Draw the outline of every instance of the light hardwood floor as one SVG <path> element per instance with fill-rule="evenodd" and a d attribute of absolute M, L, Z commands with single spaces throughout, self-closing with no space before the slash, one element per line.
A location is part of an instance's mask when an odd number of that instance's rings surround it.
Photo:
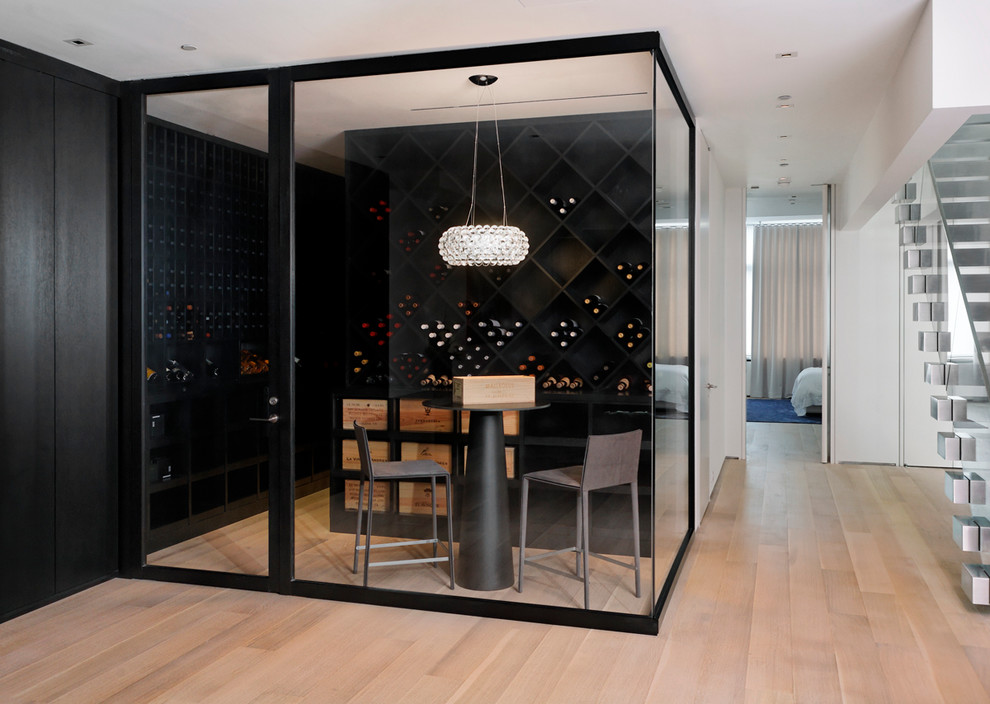
<path fill-rule="evenodd" d="M 950 537 L 953 506 L 943 497 L 941 470 L 818 464 L 814 433 L 803 427 L 751 425 L 749 462 L 728 461 L 702 526 L 696 533 L 657 638 L 181 585 L 115 580 L 0 625 L 0 701 L 5 702 L 460 702 L 990 702 L 990 613 L 967 604 L 958 584 L 961 561 L 972 559 L 958 550 Z"/>

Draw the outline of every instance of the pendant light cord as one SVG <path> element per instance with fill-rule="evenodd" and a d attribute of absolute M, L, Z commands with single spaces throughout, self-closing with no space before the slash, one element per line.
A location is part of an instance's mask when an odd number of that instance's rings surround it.
<path fill-rule="evenodd" d="M 498 124 L 497 107 L 491 85 L 480 86 L 476 109 L 475 133 L 473 158 L 471 198 L 469 210 L 465 225 L 475 225 L 475 220 L 478 166 L 478 157 L 480 122 L 480 112 L 481 100 L 486 89 L 490 91 L 496 140 L 497 156 L 499 172 L 500 190 L 502 200 L 503 214 L 502 225 L 507 226 L 507 203 L 505 195 L 504 180 Z"/>

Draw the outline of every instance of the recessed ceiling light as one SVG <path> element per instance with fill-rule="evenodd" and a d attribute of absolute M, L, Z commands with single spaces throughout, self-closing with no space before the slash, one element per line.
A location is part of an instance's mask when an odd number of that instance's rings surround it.
<path fill-rule="evenodd" d="M 777 179 L 778 186 L 779 185 L 789 185 L 792 179 L 788 176 L 782 176 Z"/>
<path fill-rule="evenodd" d="M 93 43 L 83 39 L 79 38 L 73 38 L 64 40 L 67 43 L 77 47 L 85 46 L 89 46 L 93 45 Z"/>
<path fill-rule="evenodd" d="M 791 136 L 786 134 L 784 135 L 780 135 L 779 134 L 778 139 L 787 139 Z"/>
<path fill-rule="evenodd" d="M 775 106 L 779 109 L 788 109 L 793 107 L 793 104 L 789 103 L 780 103 Z"/>
<path fill-rule="evenodd" d="M 781 167 L 785 167 L 789 166 L 789 163 L 785 161 L 781 161 L 779 165 Z"/>
<path fill-rule="evenodd" d="M 777 96 L 777 99 L 781 101 L 787 101 L 791 99 L 792 97 L 791 95 L 783 94 L 785 95 L 781 95 Z"/>
<path fill-rule="evenodd" d="M 750 186 L 751 191 L 752 190 L 756 190 L 760 188 L 760 186 L 756 185 L 752 186 Z"/>
<path fill-rule="evenodd" d="M 184 51 L 196 51 L 198 47 L 194 45 L 188 44 L 184 44 L 179 47 Z"/>
<path fill-rule="evenodd" d="M 799 54 L 795 51 L 790 52 L 784 52 L 775 54 L 775 58 L 780 59 L 785 59 L 796 58 Z"/>

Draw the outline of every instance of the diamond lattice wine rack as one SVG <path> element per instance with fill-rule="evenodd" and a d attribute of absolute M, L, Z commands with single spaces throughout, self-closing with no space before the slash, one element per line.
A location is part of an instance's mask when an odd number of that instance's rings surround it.
<path fill-rule="evenodd" d="M 651 354 L 652 228 L 652 116 L 646 112 L 500 122 L 509 220 L 528 234 L 531 252 L 520 265 L 509 268 L 447 268 L 436 249 L 443 230 L 464 221 L 468 209 L 474 123 L 348 132 L 347 139 L 348 256 L 350 260 L 348 344 L 356 362 L 348 369 L 347 384 L 416 389 L 441 385 L 453 375 L 535 373 L 538 388 L 546 391 L 647 393 Z M 501 221 L 501 206 L 494 136 L 481 133 L 477 205 L 479 223 Z"/>

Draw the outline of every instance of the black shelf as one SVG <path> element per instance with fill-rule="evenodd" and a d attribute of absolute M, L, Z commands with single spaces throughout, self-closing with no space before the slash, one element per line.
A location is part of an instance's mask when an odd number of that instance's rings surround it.
<path fill-rule="evenodd" d="M 144 233 L 145 289 L 144 293 L 146 366 L 158 376 L 145 383 L 147 443 L 145 494 L 148 553 L 267 509 L 268 465 L 266 428 L 246 418 L 266 414 L 268 314 L 268 199 L 267 154 L 149 118 L 145 156 L 147 165 Z M 328 452 L 320 465 L 313 432 L 300 427 L 298 461 L 300 495 L 315 490 L 329 481 Z M 328 191 L 326 175 L 301 167 L 298 184 L 320 194 L 325 204 Z M 300 211 L 300 232 L 313 227 L 314 212 Z M 171 465 L 170 480 L 159 481 Z M 307 411 L 306 400 L 297 405 Z"/>

